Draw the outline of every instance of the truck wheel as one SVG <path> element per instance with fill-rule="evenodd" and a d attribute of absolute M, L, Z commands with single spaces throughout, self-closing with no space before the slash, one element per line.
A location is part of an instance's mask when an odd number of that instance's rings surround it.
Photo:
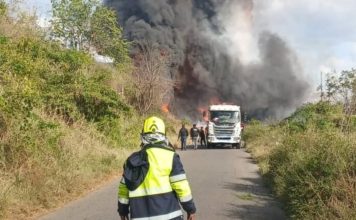
<path fill-rule="evenodd" d="M 241 148 L 241 144 L 239 143 L 233 145 L 235 149 L 240 149 Z"/>

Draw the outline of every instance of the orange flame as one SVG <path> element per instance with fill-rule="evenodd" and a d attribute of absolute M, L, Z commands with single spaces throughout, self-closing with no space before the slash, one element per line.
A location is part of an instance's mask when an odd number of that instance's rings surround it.
<path fill-rule="evenodd" d="M 203 120 L 207 122 L 209 121 L 209 115 L 207 110 L 203 112 Z"/>
<path fill-rule="evenodd" d="M 206 122 L 210 121 L 209 120 L 209 114 L 208 107 L 198 107 L 197 110 L 201 115 L 202 113 L 202 119 Z M 234 105 L 234 103 L 232 102 L 225 102 L 221 101 L 221 99 L 217 97 L 212 97 L 209 101 L 209 105 L 218 105 L 223 104 L 230 105 Z"/>
<path fill-rule="evenodd" d="M 199 107 L 198 106 L 197 111 L 202 114 L 202 117 L 204 121 L 208 121 L 209 120 L 208 113 L 208 109 L 203 107 Z"/>
<path fill-rule="evenodd" d="M 171 112 L 170 111 L 169 108 L 169 104 L 163 104 L 161 107 L 162 112 L 167 113 Z"/>

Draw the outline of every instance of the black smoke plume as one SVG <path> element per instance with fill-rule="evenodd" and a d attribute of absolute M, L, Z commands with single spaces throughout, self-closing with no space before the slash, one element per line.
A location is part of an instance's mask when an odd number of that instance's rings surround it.
<path fill-rule="evenodd" d="M 230 10 L 230 14 L 248 12 L 253 11 L 253 0 L 106 0 L 106 4 L 118 11 L 119 20 L 123 27 L 126 37 L 130 40 L 138 42 L 147 42 L 158 45 L 169 52 L 172 57 L 171 70 L 171 77 L 179 82 L 173 90 L 173 96 L 170 105 L 178 115 L 189 115 L 193 117 L 197 114 L 197 107 L 208 106 L 212 99 L 216 99 L 226 102 L 236 103 L 251 115 L 261 119 L 268 117 L 280 118 L 297 106 L 301 104 L 308 88 L 307 84 L 302 76 L 302 70 L 295 55 L 282 39 L 275 34 L 263 30 L 256 36 L 259 56 L 258 62 L 244 63 L 238 55 L 229 52 L 229 43 L 222 39 L 224 28 L 223 21 L 229 17 L 224 14 L 224 9 L 237 7 L 243 10 Z"/>

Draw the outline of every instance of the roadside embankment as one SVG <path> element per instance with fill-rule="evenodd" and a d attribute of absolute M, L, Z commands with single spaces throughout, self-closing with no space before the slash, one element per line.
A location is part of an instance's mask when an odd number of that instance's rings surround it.
<path fill-rule="evenodd" d="M 258 162 L 262 173 L 275 193 L 285 205 L 286 210 L 292 219 L 356 219 L 356 121 L 354 116 L 348 117 L 342 113 L 342 106 L 323 103 L 309 104 L 299 109 L 289 118 L 277 124 L 267 125 L 256 121 L 252 122 L 247 126 L 244 136 L 247 143 L 247 148 Z"/>
<path fill-rule="evenodd" d="M 137 113 L 111 86 L 117 73 L 114 68 L 97 64 L 85 53 L 61 48 L 59 45 L 44 40 L 35 36 L 24 36 L 15 38 L 0 33 L 0 140 L 0 219 L 29 219 L 33 214 L 54 208 L 81 195 L 114 175 L 120 173 L 125 158 L 135 149 L 139 148 L 142 125 L 144 116 Z M 166 117 L 168 133 L 175 135 L 175 121 L 170 117 Z"/>
<path fill-rule="evenodd" d="M 150 111 L 140 112 L 135 107 L 142 103 L 137 101 L 137 94 L 146 97 L 145 90 L 133 83 L 138 78 L 132 78 L 135 67 L 129 55 L 126 41 L 122 38 L 121 29 L 113 29 L 115 33 L 108 34 L 110 40 L 115 40 L 110 51 L 116 58 L 114 63 L 108 64 L 97 63 L 89 52 L 93 45 L 77 45 L 70 28 L 62 27 L 68 39 L 53 37 L 51 30 L 38 27 L 36 16 L 22 12 L 17 4 L 0 0 L 0 219 L 28 219 L 35 214 L 52 209 L 87 192 L 121 172 L 123 162 L 129 154 L 140 146 L 140 134 L 145 114 L 154 114 L 163 117 L 167 124 L 168 134 L 176 136 L 177 121 L 170 114 L 161 115 L 158 102 L 149 103 Z M 105 17 L 110 24 L 115 26 L 116 17 L 112 12 L 106 11 Z M 74 28 L 81 22 L 88 22 L 83 16 L 74 17 Z M 102 25 L 103 29 L 93 28 L 89 31 L 107 31 L 107 26 Z M 82 8 L 76 8 L 76 10 L 89 12 Z M 87 29 L 84 34 L 90 34 Z M 95 32 L 90 32 L 92 38 Z"/>
<path fill-rule="evenodd" d="M 34 213 L 53 208 L 91 189 L 111 176 L 120 172 L 124 158 L 139 144 L 139 135 L 142 118 L 118 93 L 113 85 L 119 73 L 116 68 L 95 63 L 88 53 L 63 48 L 59 43 L 48 41 L 36 26 L 35 22 L 28 17 L 18 21 L 7 16 L 2 12 L 0 16 L 0 175 L 0 219 L 29 219 Z"/>
<path fill-rule="evenodd" d="M 109 85 L 110 80 L 114 73 L 109 68 L 105 68 L 95 64 L 86 54 L 76 51 L 63 49 L 56 45 L 31 36 L 13 38 L 0 34 L 0 70 L 1 74 L 0 89 L 0 218 L 26 219 L 38 210 L 51 208 L 80 194 L 86 190 L 119 170 L 122 166 L 123 160 L 134 147 L 138 145 L 139 140 L 138 136 L 142 119 Z"/>

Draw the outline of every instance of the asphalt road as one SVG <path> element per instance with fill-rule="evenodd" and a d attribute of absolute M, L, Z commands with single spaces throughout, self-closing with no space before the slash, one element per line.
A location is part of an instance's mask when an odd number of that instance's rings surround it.
<path fill-rule="evenodd" d="M 207 220 L 250 219 L 273 220 L 286 219 L 278 203 L 271 196 L 270 192 L 263 186 L 263 182 L 258 172 L 258 168 L 249 155 L 244 149 L 220 149 L 208 150 L 205 149 L 201 150 L 191 150 L 179 152 L 192 188 L 193 195 L 197 208 L 197 220 Z M 119 179 L 104 187 L 80 199 L 69 204 L 65 207 L 39 219 L 42 220 L 109 220 L 120 219 L 116 211 L 117 201 L 116 190 Z"/>

